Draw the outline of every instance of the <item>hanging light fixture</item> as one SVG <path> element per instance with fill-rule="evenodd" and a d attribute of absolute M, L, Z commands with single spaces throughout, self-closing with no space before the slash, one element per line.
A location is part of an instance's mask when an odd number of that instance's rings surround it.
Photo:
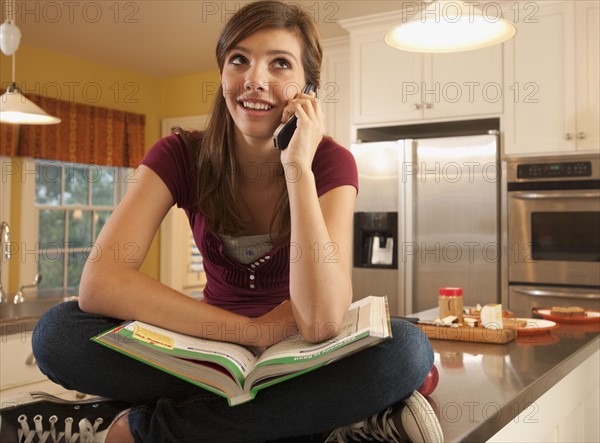
<path fill-rule="evenodd" d="M 0 49 L 6 56 L 12 56 L 12 84 L 9 86 L 4 94 L 0 96 L 0 122 L 14 124 L 56 124 L 61 122 L 61 119 L 48 114 L 42 109 L 24 96 L 17 87 L 15 79 L 16 65 L 16 54 L 21 38 L 21 32 L 14 22 L 15 9 L 14 0 L 7 0 L 5 4 L 6 6 L 6 21 L 0 27 Z"/>
<path fill-rule="evenodd" d="M 390 30 L 385 37 L 385 42 L 392 47 L 403 50 L 415 52 L 439 53 L 456 52 L 478 49 L 501 43 L 513 37 L 517 31 L 514 24 L 503 18 L 498 5 L 487 5 L 484 11 L 478 7 L 465 1 L 453 0 L 429 0 L 426 7 L 416 8 L 420 10 L 415 12 L 415 16 Z"/>

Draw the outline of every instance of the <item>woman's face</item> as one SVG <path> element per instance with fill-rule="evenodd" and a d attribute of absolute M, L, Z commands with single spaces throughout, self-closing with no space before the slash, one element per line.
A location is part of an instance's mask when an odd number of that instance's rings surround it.
<path fill-rule="evenodd" d="M 305 82 L 304 69 L 302 63 L 302 41 L 295 33 L 284 29 L 267 29 L 253 33 L 230 50 L 226 55 L 221 77 L 226 104 L 236 126 L 236 136 L 240 135 L 250 142 L 270 141 L 275 130 L 281 121 L 283 109 L 294 96 L 302 90 Z"/>

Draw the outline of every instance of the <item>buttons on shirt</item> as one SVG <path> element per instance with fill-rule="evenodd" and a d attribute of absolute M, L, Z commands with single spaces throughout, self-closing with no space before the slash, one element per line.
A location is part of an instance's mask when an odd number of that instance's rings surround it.
<path fill-rule="evenodd" d="M 254 274 L 254 270 L 250 270 L 249 281 L 250 279 L 249 288 L 251 289 L 255 289 L 255 283 L 256 275 Z"/>
<path fill-rule="evenodd" d="M 248 269 L 249 273 L 249 286 L 248 284 L 249 289 L 255 289 L 257 281 L 256 280 L 256 276 L 254 273 L 257 269 L 259 267 L 264 264 L 269 260 L 271 259 L 271 255 L 267 255 L 250 264 Z"/>

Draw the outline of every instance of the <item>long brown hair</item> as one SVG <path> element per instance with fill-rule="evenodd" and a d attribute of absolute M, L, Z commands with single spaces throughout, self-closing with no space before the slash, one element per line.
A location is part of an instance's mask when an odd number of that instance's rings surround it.
<path fill-rule="evenodd" d="M 228 110 L 223 93 L 223 88 L 221 84 L 213 104 L 210 118 L 197 154 L 198 168 L 198 208 L 205 216 L 209 227 L 216 232 L 233 235 L 241 231 L 242 219 L 237 209 L 239 196 L 237 191 L 239 176 L 239 169 L 234 152 L 234 122 Z M 322 51 L 318 30 L 311 16 L 297 4 L 273 0 L 261 0 L 249 4 L 237 11 L 227 23 L 222 31 L 215 50 L 220 73 L 225 63 L 225 58 L 230 49 L 255 32 L 270 28 L 286 29 L 295 32 L 303 43 L 302 60 L 307 83 L 319 85 Z M 281 179 L 280 184 L 280 191 L 270 229 L 274 245 L 282 245 L 289 241 L 290 231 L 290 219 L 289 204 L 285 180 Z"/>

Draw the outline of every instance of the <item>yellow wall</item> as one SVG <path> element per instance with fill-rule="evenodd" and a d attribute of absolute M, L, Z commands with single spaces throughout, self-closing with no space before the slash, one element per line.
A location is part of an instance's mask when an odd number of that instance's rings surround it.
<path fill-rule="evenodd" d="M 161 81 L 161 96 L 160 109 L 162 118 L 186 116 L 208 114 L 213 100 L 219 85 L 219 75 L 218 70 L 189 75 L 174 77 Z"/>
<path fill-rule="evenodd" d="M 25 94 L 31 92 L 54 98 L 73 101 L 90 105 L 105 107 L 126 111 L 146 114 L 146 143 L 158 138 L 160 129 L 160 94 L 161 80 L 133 72 L 118 69 L 66 55 L 21 45 L 16 54 L 16 82 Z M 0 55 L 0 78 L 3 86 L 7 86 L 11 81 L 11 57 Z"/>
<path fill-rule="evenodd" d="M 21 45 L 17 53 L 16 76 L 17 83 L 24 93 L 34 93 L 54 98 L 137 113 L 146 114 L 146 150 L 160 137 L 160 122 L 162 118 L 205 114 L 209 112 L 212 100 L 219 80 L 218 71 L 214 71 L 166 79 L 160 79 L 62 54 L 27 46 Z M 11 184 L 11 241 L 20 242 L 20 218 L 21 187 L 16 174 Z M 159 278 L 160 260 L 159 235 L 154 240 L 141 270 L 154 278 Z M 0 59 L 0 79 L 3 89 L 12 81 L 11 58 L 1 54 Z M 19 260 L 11 260 L 8 288 L 11 293 L 16 291 L 19 281 Z"/>

